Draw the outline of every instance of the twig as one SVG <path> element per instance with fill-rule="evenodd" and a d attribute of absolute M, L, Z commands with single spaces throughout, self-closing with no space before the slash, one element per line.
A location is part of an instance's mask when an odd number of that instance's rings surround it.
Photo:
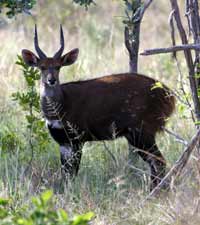
<path fill-rule="evenodd" d="M 174 20 L 174 10 L 172 10 L 172 12 L 170 14 L 169 18 L 169 22 L 171 30 L 171 35 L 172 45 L 175 46 L 176 44 L 175 35 Z M 173 52 L 173 57 L 176 58 L 176 51 Z"/>
<path fill-rule="evenodd" d="M 194 103 L 195 113 L 197 120 L 200 120 L 200 102 L 198 97 L 197 86 L 195 78 L 195 69 L 194 65 L 191 51 L 189 49 L 185 49 L 184 52 L 187 65 L 189 73 L 190 88 L 191 88 L 193 103 Z M 187 45 L 188 43 L 188 42 L 185 30 L 182 24 L 179 7 L 177 1 L 178 0 L 170 0 L 172 8 L 173 11 L 174 9 L 174 16 L 181 40 L 182 40 L 182 44 Z M 197 50 L 196 48 L 195 50 Z"/>
<path fill-rule="evenodd" d="M 115 157 L 108 147 L 107 146 L 105 142 L 106 141 L 103 141 L 104 147 L 105 149 L 111 157 L 115 164 L 116 167 L 117 165 L 117 161 Z"/>
<path fill-rule="evenodd" d="M 185 149 L 178 160 L 176 162 L 174 165 L 166 175 L 161 181 L 152 191 L 145 199 L 141 204 L 140 206 L 142 206 L 145 204 L 146 200 L 150 199 L 154 196 L 157 196 L 160 192 L 163 187 L 168 188 L 169 190 L 169 185 L 172 178 L 172 176 L 174 180 L 178 177 L 189 160 L 189 158 L 195 147 L 198 143 L 200 139 L 200 128 L 195 135 L 193 137 L 191 141 Z"/>
<path fill-rule="evenodd" d="M 139 168 L 129 164 L 127 164 L 128 168 L 129 168 L 138 172 L 141 174 L 144 174 L 150 177 L 150 176 L 157 179 L 161 180 L 161 179 L 158 175 L 156 176 L 157 175 L 152 175 L 150 172 L 146 171 L 143 170 Z"/>
<path fill-rule="evenodd" d="M 191 105 L 186 93 L 184 88 L 183 81 L 183 77 L 180 66 L 178 59 L 175 57 L 175 59 L 177 66 L 178 71 L 180 79 L 181 89 L 182 92 L 185 97 L 187 104 L 189 107 L 188 107 L 190 111 L 192 118 L 193 122 L 195 122 L 195 120 L 194 113 L 192 107 L 193 109 L 192 105 Z"/>
<path fill-rule="evenodd" d="M 143 17 L 145 12 L 153 1 L 154 0 L 146 0 L 146 2 L 144 3 L 142 8 L 140 12 L 139 21 L 141 21 Z"/>
<path fill-rule="evenodd" d="M 31 150 L 31 157 L 24 171 L 24 174 L 26 174 L 29 170 L 32 164 L 32 163 L 34 156 L 34 147 L 32 138 L 33 132 L 33 122 L 31 122 L 29 129 L 29 138 L 28 142 Z M 31 101 L 29 105 L 29 113 L 30 117 L 33 117 L 33 99 L 31 99 Z M 33 85 L 31 88 L 31 92 L 33 93 L 34 89 Z"/>
<path fill-rule="evenodd" d="M 143 52 L 139 54 L 141 55 L 145 55 L 143 56 L 158 54 L 171 53 L 171 52 L 190 50 L 200 50 L 200 44 L 186 44 L 182 45 L 178 45 L 166 48 L 158 48 L 146 50 Z"/>
<path fill-rule="evenodd" d="M 191 105 L 186 102 L 188 101 L 184 101 L 184 100 L 181 96 L 180 92 L 176 90 L 177 91 L 173 91 L 173 94 L 176 98 L 177 99 L 183 104 L 193 113 L 193 108 L 191 107 L 189 106 Z"/>
<path fill-rule="evenodd" d="M 190 22 L 190 16 L 189 18 L 190 13 L 189 0 L 186 0 L 185 3 L 186 6 L 184 7 L 186 8 L 185 10 L 185 14 L 187 21 L 189 30 L 189 34 L 190 36 L 192 32 L 192 28 Z"/>
<path fill-rule="evenodd" d="M 169 130 L 165 127 L 163 127 L 163 130 L 167 133 L 175 137 L 176 140 L 181 143 L 185 146 L 189 145 L 188 144 L 188 142 L 184 139 L 174 132 Z"/>

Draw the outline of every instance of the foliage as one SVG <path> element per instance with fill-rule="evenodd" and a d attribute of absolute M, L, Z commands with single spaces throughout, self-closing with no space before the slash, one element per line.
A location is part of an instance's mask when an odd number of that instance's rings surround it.
<path fill-rule="evenodd" d="M 163 88 L 163 84 L 160 82 L 155 82 L 155 83 L 151 89 L 152 90 L 159 88 Z"/>
<path fill-rule="evenodd" d="M 5 128 L 4 126 L 2 130 L 0 130 L 0 150 L 2 150 L 4 152 L 8 152 L 8 151 L 13 153 L 17 151 L 16 150 L 17 148 L 21 148 L 22 144 L 22 142 L 19 136 L 13 128 L 14 127 L 7 126 Z"/>
<path fill-rule="evenodd" d="M 125 5 L 125 11 L 126 19 L 124 20 L 123 21 L 124 24 L 128 26 L 133 26 L 134 23 L 137 22 L 138 18 L 139 18 L 140 12 L 142 8 L 142 5 L 141 0 L 136 0 L 138 1 L 134 0 L 131 1 L 127 0 L 123 0 Z"/>
<path fill-rule="evenodd" d="M 89 5 L 90 6 L 91 3 L 95 3 L 94 0 L 73 0 L 74 2 L 81 5 L 81 6 L 84 5 L 87 9 Z"/>
<path fill-rule="evenodd" d="M 18 65 L 22 68 L 24 78 L 26 83 L 27 89 L 22 92 L 18 91 L 18 92 L 12 94 L 13 100 L 18 102 L 26 114 L 26 117 L 27 127 L 29 130 L 30 134 L 30 138 L 29 142 L 31 146 L 33 145 L 33 141 L 37 141 L 38 144 L 40 148 L 41 149 L 45 148 L 46 144 L 48 141 L 48 134 L 45 128 L 45 122 L 41 119 L 40 112 L 40 97 L 38 93 L 37 94 L 36 83 L 40 78 L 40 75 L 38 70 L 32 67 L 27 66 L 24 62 L 21 56 L 18 56 L 18 61 L 15 63 Z"/>
<path fill-rule="evenodd" d="M 54 210 L 54 202 L 52 198 L 53 196 L 53 192 L 49 190 L 47 190 L 38 197 L 36 197 L 32 198 L 32 202 L 33 206 L 31 210 L 27 206 L 23 206 L 15 211 L 11 209 L 11 201 L 4 199 L 0 198 L 0 225 L 42 225 L 46 224 L 51 225 L 87 225 L 90 220 L 94 217 L 94 215 L 91 211 L 85 214 L 75 216 L 73 219 L 69 218 L 69 217 L 65 210 L 61 209 Z"/>
<path fill-rule="evenodd" d="M 6 8 L 6 14 L 8 18 L 11 18 L 15 16 L 16 14 L 24 12 L 29 13 L 31 12 L 28 12 L 32 9 L 36 2 L 36 0 L 1 0 L 0 3 L 0 14 L 4 8 L 5 10 Z"/>

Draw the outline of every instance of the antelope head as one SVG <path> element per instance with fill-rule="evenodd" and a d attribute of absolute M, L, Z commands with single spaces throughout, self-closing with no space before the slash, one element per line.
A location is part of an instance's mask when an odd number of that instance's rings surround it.
<path fill-rule="evenodd" d="M 53 57 L 47 57 L 45 53 L 43 52 L 39 46 L 37 30 L 37 26 L 35 24 L 35 30 L 34 43 L 35 49 L 37 53 L 37 57 L 32 51 L 25 49 L 22 50 L 22 56 L 26 64 L 30 66 L 39 68 L 41 72 L 42 82 L 43 86 L 46 88 L 50 89 L 54 89 L 59 86 L 60 82 L 59 81 L 59 74 L 61 67 L 70 65 L 74 63 L 77 59 L 79 51 L 77 48 L 72 50 L 66 54 L 62 55 L 64 50 L 64 38 L 62 26 L 60 26 L 60 49 L 55 53 Z"/>

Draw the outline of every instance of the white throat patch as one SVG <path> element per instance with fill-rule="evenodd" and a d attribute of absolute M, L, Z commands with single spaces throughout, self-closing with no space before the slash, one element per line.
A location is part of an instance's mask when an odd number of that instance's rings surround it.
<path fill-rule="evenodd" d="M 43 84 L 41 84 L 40 89 L 41 97 L 54 97 L 55 95 L 55 88 L 53 87 L 48 87 Z"/>

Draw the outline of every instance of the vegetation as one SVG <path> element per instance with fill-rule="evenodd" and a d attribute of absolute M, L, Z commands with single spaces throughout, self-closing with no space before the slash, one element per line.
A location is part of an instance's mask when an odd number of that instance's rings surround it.
<path fill-rule="evenodd" d="M 2 0 L 0 3 L 0 14 L 5 8 L 6 12 L 5 12 L 8 17 L 9 18 L 13 18 L 16 14 L 24 12 L 27 13 L 31 10 L 36 2 L 35 0 L 13 0 Z"/>
<path fill-rule="evenodd" d="M 51 225 L 87 225 L 90 220 L 91 220 L 93 216 L 93 215 L 92 211 L 86 214 L 76 216 L 72 219 L 69 218 L 66 212 L 62 209 L 55 210 L 53 207 L 52 195 L 53 195 L 52 191 L 46 191 L 43 193 L 38 197 L 33 197 L 32 199 L 33 209 L 30 210 L 27 206 L 23 206 L 15 211 L 15 210 L 10 209 L 12 202 L 11 200 L 1 199 L 0 200 L 0 220 L 1 218 L 0 224 L 3 225 L 42 225 L 46 224 Z"/>
<path fill-rule="evenodd" d="M 144 201 L 148 193 L 149 176 L 147 167 L 140 160 L 137 166 L 129 163 L 127 142 L 123 139 L 107 142 L 87 143 L 84 147 L 80 171 L 75 182 L 66 184 L 61 177 L 58 147 L 47 133 L 38 107 L 39 79 L 37 71 L 26 68 L 19 57 L 17 65 L 14 63 L 23 48 L 33 49 L 33 29 L 35 22 L 32 17 L 27 14 L 17 14 L 17 20 L 12 20 L 0 30 L 1 45 L 0 50 L 0 84 L 1 88 L 0 97 L 0 193 L 1 201 L 0 214 L 6 213 L 2 223 L 18 224 L 16 222 L 31 220 L 39 210 L 36 202 L 40 202 L 45 190 L 53 189 L 54 194 L 51 201 L 49 198 L 42 215 L 49 220 L 49 224 L 55 224 L 54 219 L 62 219 L 61 213 L 66 219 L 66 211 L 70 218 L 77 214 L 85 215 L 85 213 L 92 211 L 96 215 L 92 219 L 92 224 L 118 224 L 122 225 L 131 224 L 152 224 L 161 225 L 174 224 L 178 225 L 187 224 L 199 225 L 199 176 L 199 155 L 195 153 L 177 183 L 173 184 L 171 193 L 165 193 L 159 198 L 148 202 L 142 207 L 140 203 Z M 123 44 L 123 35 L 124 5 L 124 1 L 104 1 L 96 7 L 93 3 L 86 11 L 70 0 L 62 1 L 48 1 L 38 1 L 31 12 L 37 20 L 41 48 L 51 56 L 59 46 L 59 23 L 63 24 L 67 51 L 76 47 L 80 47 L 80 56 L 78 62 L 74 65 L 61 71 L 62 82 L 74 80 L 93 78 L 101 75 L 129 71 L 128 57 Z M 181 52 L 178 56 L 180 60 L 180 67 L 183 77 L 177 76 L 177 68 L 169 55 L 163 55 L 148 57 L 139 57 L 139 72 L 160 80 L 176 91 L 180 91 L 182 87 L 178 81 L 183 78 L 183 83 L 187 99 L 191 101 L 186 67 Z M 167 22 L 170 6 L 166 0 L 161 0 L 152 4 L 145 14 L 141 28 L 141 50 L 149 48 L 171 45 Z M 190 111 L 182 102 L 177 101 L 177 111 L 169 121 L 167 128 L 177 133 L 186 140 L 190 140 L 195 131 L 191 116 Z M 164 133 L 157 136 L 159 146 L 168 163 L 168 169 L 176 161 L 183 149 L 183 143 L 177 142 L 173 136 Z M 33 144 L 33 159 L 30 144 L 30 137 Z M 40 224 L 38 216 L 32 224 Z M 32 196 L 39 196 L 36 201 L 32 201 Z M 50 214 L 53 210 L 54 217 L 50 219 Z M 34 117 L 29 117 L 32 110 Z M 55 16 L 53 20 L 51 11 Z M 156 19 L 151 15 L 157 15 Z M 29 104 L 32 100 L 34 104 Z M 113 155 L 113 159 L 109 152 Z"/>
<path fill-rule="evenodd" d="M 30 14 L 30 11 L 36 3 L 36 0 L 2 0 L 0 3 L 0 13 L 2 13 L 2 11 L 5 11 L 5 13 L 8 18 L 12 18 L 16 15 L 23 12 L 26 13 Z M 86 8 L 87 9 L 90 4 L 95 2 L 92 0 L 72 0 L 76 3 L 82 5 L 80 6 L 84 5 Z"/>
<path fill-rule="evenodd" d="M 34 146 L 38 146 L 40 151 L 44 148 L 46 148 L 46 144 L 49 140 L 48 136 L 47 131 L 45 128 L 45 124 L 44 120 L 42 120 L 40 113 L 40 97 L 37 91 L 36 86 L 36 82 L 40 79 L 40 75 L 38 70 L 34 68 L 28 67 L 23 61 L 21 56 L 18 56 L 18 61 L 15 63 L 20 66 L 21 66 L 26 84 L 26 90 L 19 92 L 19 91 L 15 93 L 12 94 L 13 100 L 17 102 L 21 106 L 23 111 L 27 114 L 25 116 L 27 123 L 27 128 L 30 135 L 29 140 L 29 145 L 31 149 L 32 155 L 34 151 Z"/>

